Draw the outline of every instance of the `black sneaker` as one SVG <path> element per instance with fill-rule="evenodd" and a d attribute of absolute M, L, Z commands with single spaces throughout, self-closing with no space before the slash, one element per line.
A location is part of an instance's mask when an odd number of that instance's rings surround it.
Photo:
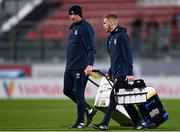
<path fill-rule="evenodd" d="M 146 124 L 144 123 L 141 124 L 136 126 L 135 129 L 140 130 L 141 130 L 145 128 L 146 128 Z"/>
<path fill-rule="evenodd" d="M 154 123 L 151 123 L 147 125 L 147 128 L 152 129 L 158 128 L 156 127 L 158 126 Z"/>
<path fill-rule="evenodd" d="M 91 109 L 86 111 L 87 122 L 86 123 L 86 127 L 91 123 L 93 118 L 97 111 L 95 108 L 91 108 Z"/>
<path fill-rule="evenodd" d="M 91 126 L 95 129 L 102 131 L 107 131 L 108 129 L 108 127 L 107 126 L 102 124 L 102 123 L 98 124 L 94 124 Z"/>
<path fill-rule="evenodd" d="M 77 129 L 85 128 L 85 127 L 84 123 L 80 123 L 76 122 L 75 124 L 69 127 L 70 129 L 73 128 L 79 128 Z"/>

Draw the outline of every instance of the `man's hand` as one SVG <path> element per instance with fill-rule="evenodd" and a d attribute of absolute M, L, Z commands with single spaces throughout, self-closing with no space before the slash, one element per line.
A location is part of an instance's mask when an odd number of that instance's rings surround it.
<path fill-rule="evenodd" d="M 107 74 L 105 75 L 108 80 L 110 80 L 110 76 L 111 75 Z"/>
<path fill-rule="evenodd" d="M 86 75 L 90 75 L 92 73 L 93 67 L 94 66 L 88 65 L 85 70 L 84 70 Z"/>
<path fill-rule="evenodd" d="M 134 81 L 134 76 L 128 76 L 127 74 L 125 81 L 126 79 L 129 83 L 130 82 Z"/>

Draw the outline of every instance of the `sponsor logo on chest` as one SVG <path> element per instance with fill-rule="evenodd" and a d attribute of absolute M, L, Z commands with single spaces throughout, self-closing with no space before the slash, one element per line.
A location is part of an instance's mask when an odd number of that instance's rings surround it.
<path fill-rule="evenodd" d="M 74 35 L 78 35 L 78 30 L 76 29 L 74 33 Z"/>
<path fill-rule="evenodd" d="M 109 41 L 108 43 L 109 45 L 113 42 L 114 45 L 118 44 L 117 43 L 117 39 L 115 37 L 114 39 Z M 111 41 L 112 41 L 112 42 L 111 43 Z"/>
<path fill-rule="evenodd" d="M 114 37 L 114 43 L 116 46 L 117 41 L 116 37 L 115 39 Z"/>

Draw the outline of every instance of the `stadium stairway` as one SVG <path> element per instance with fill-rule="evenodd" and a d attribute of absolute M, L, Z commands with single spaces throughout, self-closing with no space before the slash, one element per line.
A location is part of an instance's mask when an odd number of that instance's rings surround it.
<path fill-rule="evenodd" d="M 16 34 L 16 37 L 24 37 L 24 33 L 25 34 L 31 30 L 36 28 L 37 26 L 38 28 L 40 23 L 41 25 L 42 21 L 43 21 L 49 16 L 50 16 L 53 11 L 59 7 L 62 3 L 62 2 L 58 1 L 60 2 L 55 2 L 56 1 L 52 2 L 48 2 L 48 0 L 46 0 L 44 1 L 37 6 L 30 12 L 11 29 L 9 31 L 3 32 L 0 34 L 0 39 L 1 37 L 4 38 L 1 36 L 9 36 L 9 34 L 14 33 Z"/>

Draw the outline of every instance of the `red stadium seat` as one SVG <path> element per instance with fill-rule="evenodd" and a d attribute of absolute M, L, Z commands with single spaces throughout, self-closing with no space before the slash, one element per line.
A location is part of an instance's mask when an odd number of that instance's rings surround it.
<path fill-rule="evenodd" d="M 164 7 L 148 7 L 144 8 L 142 7 L 138 7 L 136 3 L 138 1 L 136 0 L 93 0 L 89 1 L 79 0 L 66 0 L 63 5 L 58 9 L 41 24 L 40 25 L 36 30 L 37 32 L 33 31 L 29 32 L 26 37 L 28 39 L 34 39 L 38 38 L 38 29 L 44 35 L 40 36 L 46 39 L 62 39 L 67 37 L 68 29 L 68 28 L 70 24 L 68 16 L 68 10 L 71 5 L 76 4 L 80 4 L 83 8 L 84 12 L 83 13 L 84 18 L 91 22 L 96 32 L 96 37 L 100 38 L 105 37 L 105 34 L 103 30 L 102 23 L 103 16 L 107 13 L 114 11 L 115 11 L 119 14 L 120 18 L 120 24 L 124 26 L 129 26 L 129 25 L 138 14 L 141 14 L 145 22 L 148 21 L 149 17 L 152 15 L 156 15 L 157 21 L 161 24 L 171 19 L 172 14 L 179 12 L 180 12 L 180 8 Z M 56 2 L 59 0 L 54 0 L 52 1 Z"/>

